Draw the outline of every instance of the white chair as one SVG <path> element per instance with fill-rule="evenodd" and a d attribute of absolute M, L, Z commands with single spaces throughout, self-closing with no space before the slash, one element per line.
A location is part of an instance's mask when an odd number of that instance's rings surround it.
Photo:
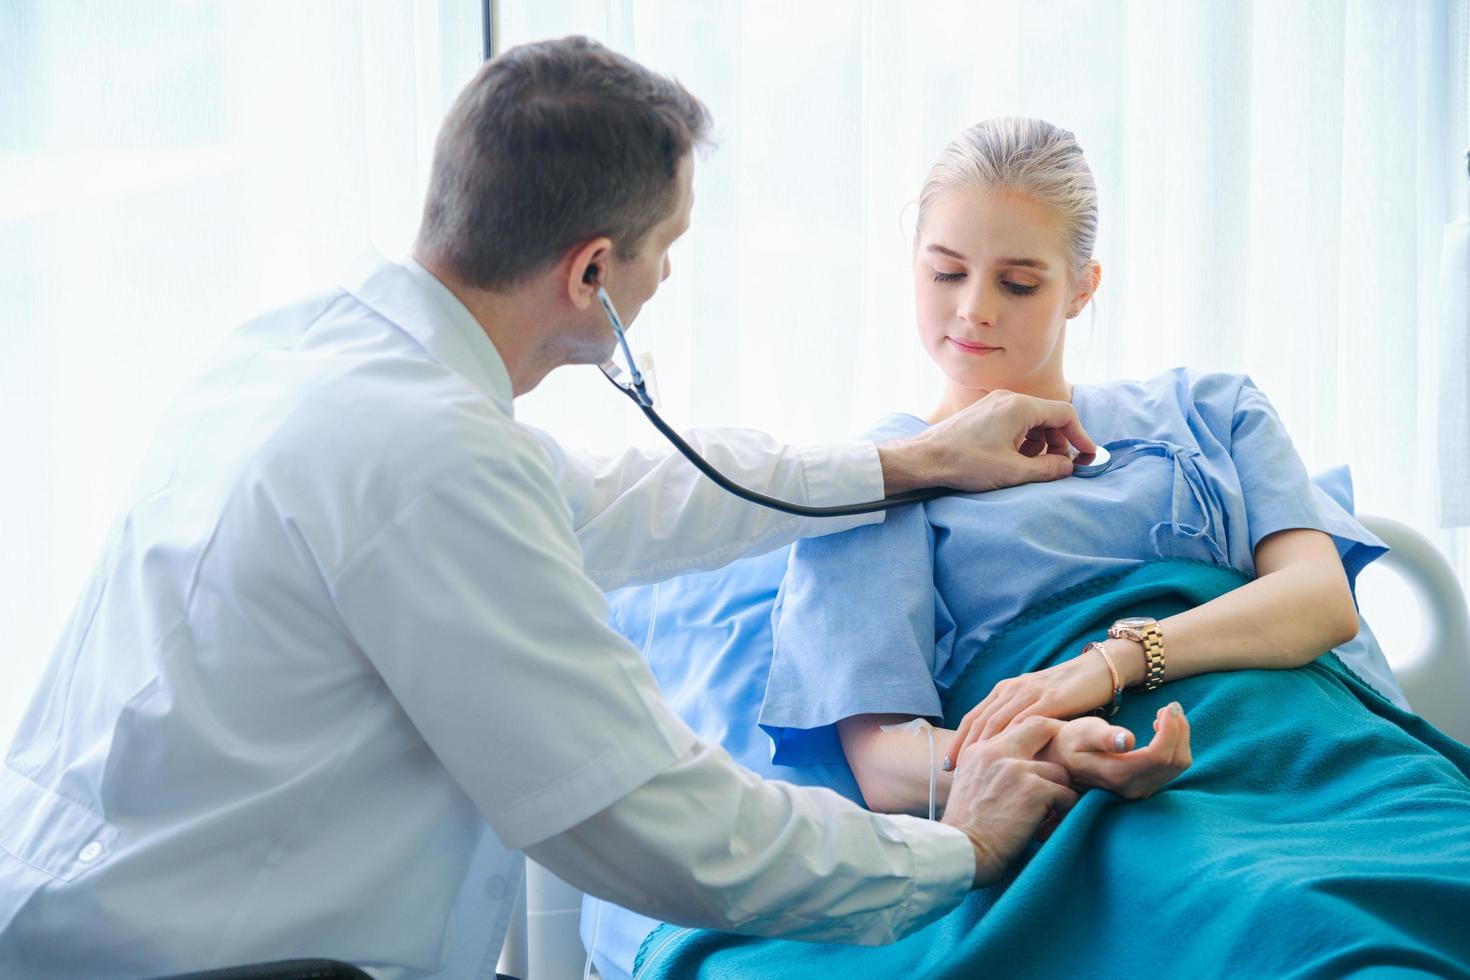
<path fill-rule="evenodd" d="M 1465 591 L 1448 564 L 1427 537 L 1399 521 L 1362 514 L 1358 519 L 1393 550 L 1377 563 L 1397 574 L 1419 601 L 1424 624 L 1421 649 L 1400 658 L 1394 674 L 1414 710 L 1444 732 L 1470 745 L 1470 615 L 1467 611 Z M 527 861 L 523 895 L 511 924 L 500 971 L 525 980 L 580 980 L 586 958 L 579 932 L 581 893 L 532 861 Z"/>

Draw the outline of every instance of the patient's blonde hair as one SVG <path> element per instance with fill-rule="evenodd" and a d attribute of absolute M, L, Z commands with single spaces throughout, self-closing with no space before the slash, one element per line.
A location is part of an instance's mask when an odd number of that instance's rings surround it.
<path fill-rule="evenodd" d="M 920 235 L 926 214 L 938 196 L 953 190 L 1012 191 L 1026 193 L 1056 212 L 1066 226 L 1069 260 L 1074 281 L 1080 280 L 1093 256 L 1098 224 L 1098 198 L 1095 181 L 1074 134 L 1038 118 L 999 117 L 972 125 L 943 150 L 927 175 L 919 200 L 915 234 Z"/>

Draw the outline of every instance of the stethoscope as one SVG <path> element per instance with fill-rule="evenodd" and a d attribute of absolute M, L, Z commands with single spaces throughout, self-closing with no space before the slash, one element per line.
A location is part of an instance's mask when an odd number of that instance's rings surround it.
<path fill-rule="evenodd" d="M 792 503 L 738 485 L 719 472 L 658 415 L 646 384 L 628 345 L 623 324 L 606 290 L 598 284 L 596 294 L 626 360 L 626 372 L 611 358 L 599 366 L 605 377 L 633 401 L 659 432 L 694 466 L 717 485 L 735 496 L 774 510 L 805 517 L 833 517 L 865 514 L 907 505 L 931 501 L 960 491 L 942 487 L 911 491 L 864 503 L 830 506 L 815 506 Z M 1113 456 L 1100 445 L 1096 453 L 1075 456 L 1073 460 L 1073 477 L 1095 478 L 1113 467 Z"/>

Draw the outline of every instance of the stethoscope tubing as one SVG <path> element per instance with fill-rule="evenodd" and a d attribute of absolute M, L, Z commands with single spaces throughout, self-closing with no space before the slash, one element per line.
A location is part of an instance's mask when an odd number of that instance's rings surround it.
<path fill-rule="evenodd" d="M 942 487 L 911 491 L 867 502 L 843 505 L 819 506 L 800 504 L 776 498 L 742 486 L 729 479 L 705 459 L 667 423 L 661 418 L 652 406 L 641 399 L 633 387 L 621 384 L 604 372 L 610 384 L 632 400 L 658 431 L 693 465 L 720 488 L 744 500 L 781 512 L 803 517 L 840 517 L 861 515 L 934 500 L 960 491 Z"/>
<path fill-rule="evenodd" d="M 945 487 L 930 488 L 886 496 L 878 500 L 844 505 L 817 506 L 794 503 L 746 488 L 729 479 L 711 464 L 658 415 L 627 343 L 624 327 L 613 303 L 603 287 L 598 285 L 596 295 L 628 363 L 629 383 L 619 382 L 612 373 L 616 369 L 611 361 L 600 369 L 611 385 L 629 398 L 679 453 L 720 488 L 737 497 L 770 509 L 800 517 L 843 517 L 867 514 L 930 501 L 962 491 Z M 1095 467 L 1077 467 L 1077 476 L 1097 476 L 1110 468 L 1112 461 L 1105 450 L 1100 449 Z"/>

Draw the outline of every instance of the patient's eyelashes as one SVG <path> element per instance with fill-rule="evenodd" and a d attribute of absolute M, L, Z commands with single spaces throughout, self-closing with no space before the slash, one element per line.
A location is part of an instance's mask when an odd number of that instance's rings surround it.
<path fill-rule="evenodd" d="M 1038 286 L 1002 280 L 1000 285 L 1009 292 L 1017 296 L 1029 296 L 1036 292 Z M 933 277 L 934 281 L 940 283 L 955 283 L 965 278 L 966 272 L 945 272 L 935 271 Z"/>

